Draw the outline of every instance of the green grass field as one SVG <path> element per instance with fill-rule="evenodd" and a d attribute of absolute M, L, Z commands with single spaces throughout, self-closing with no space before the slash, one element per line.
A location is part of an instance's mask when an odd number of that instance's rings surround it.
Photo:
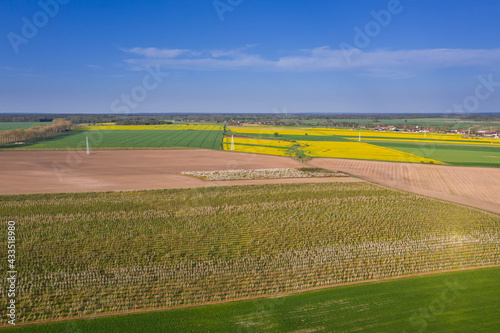
<path fill-rule="evenodd" d="M 15 332 L 88 332 L 92 333 L 107 332 L 282 332 L 394 332 L 399 333 L 422 332 L 496 332 L 500 330 L 500 303 L 498 299 L 500 292 L 500 268 L 489 268 L 468 271 L 454 272 L 332 288 L 276 298 L 266 298 L 222 304 L 99 318 L 30 326 L 21 326 L 11 330 Z"/>
<path fill-rule="evenodd" d="M 49 125 L 53 123 L 51 122 L 0 122 L 0 132 L 1 130 L 22 129 L 27 129 L 32 127 L 44 125 Z"/>
<path fill-rule="evenodd" d="M 309 288 L 451 269 L 500 265 L 499 236 L 500 217 L 467 208 L 388 189 L 368 183 L 316 183 L 225 187 L 108 193 L 86 193 L 1 196 L 0 216 L 3 221 L 16 221 L 16 235 L 19 323 L 95 314 L 187 305 L 299 291 Z M 6 309 L 7 297 L 0 297 L 0 308 Z M 0 233 L 0 244 L 6 244 L 7 233 Z M 6 251 L 2 251 L 0 259 L 7 263 Z"/>
<path fill-rule="evenodd" d="M 500 167 L 500 146 L 474 145 L 458 144 L 454 145 L 437 143 L 417 143 L 407 142 L 371 141 L 368 143 L 384 147 L 406 152 L 429 158 L 435 159 L 452 165 L 463 166 Z"/>
<path fill-rule="evenodd" d="M 107 148 L 121 149 L 119 148 L 164 148 L 175 147 L 196 148 L 211 149 L 218 150 L 222 141 L 223 131 L 221 126 L 221 130 L 125 130 L 72 130 L 38 142 L 27 143 L 21 146 L 17 145 L 5 146 L 2 148 L 23 149 L 85 149 L 87 135 L 89 138 L 89 142 L 91 149 Z"/>

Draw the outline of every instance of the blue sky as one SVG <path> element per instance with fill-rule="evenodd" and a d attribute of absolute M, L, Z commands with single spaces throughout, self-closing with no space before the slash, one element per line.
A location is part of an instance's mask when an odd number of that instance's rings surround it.
<path fill-rule="evenodd" d="M 375 113 L 408 112 L 445 113 L 500 112 L 500 2 L 493 0 L 391 0 L 379 1 L 301 0 L 220 0 L 142 1 L 52 0 L 30 1 L 0 1 L 0 113 L 23 112 L 66 113 L 164 112 L 271 113 Z"/>

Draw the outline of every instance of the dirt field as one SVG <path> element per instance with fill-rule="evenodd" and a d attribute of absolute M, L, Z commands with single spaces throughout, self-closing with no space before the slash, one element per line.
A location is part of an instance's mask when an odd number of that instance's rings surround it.
<path fill-rule="evenodd" d="M 356 176 L 390 187 L 463 204 L 487 210 L 496 213 L 500 213 L 500 168 L 460 167 L 384 162 L 338 159 L 315 159 L 309 162 L 310 165 L 338 171 L 343 171 Z"/>
<path fill-rule="evenodd" d="M 183 171 L 204 171 L 234 169 L 293 168 L 305 166 L 294 160 L 284 157 L 205 150 L 111 150 L 107 151 L 95 151 L 88 155 L 83 152 L 63 151 L 0 152 L 0 194 L 15 194 L 129 190 L 198 187 L 225 185 L 305 182 L 347 182 L 360 181 L 354 178 L 323 178 L 238 181 L 206 182 L 190 177 L 179 175 Z"/>
<path fill-rule="evenodd" d="M 107 151 L 94 151 L 89 156 L 81 152 L 56 151 L 0 152 L 0 194 L 15 194 L 131 190 L 216 186 L 250 184 L 313 182 L 350 182 L 359 180 L 351 178 L 318 178 L 205 182 L 195 178 L 179 175 L 183 171 L 277 168 L 297 168 L 305 166 L 292 159 L 275 156 L 204 150 L 111 150 Z M 343 171 L 386 186 L 476 207 L 494 212 L 500 213 L 500 169 L 443 166 L 337 159 L 314 159 L 308 164 L 337 171 Z"/>

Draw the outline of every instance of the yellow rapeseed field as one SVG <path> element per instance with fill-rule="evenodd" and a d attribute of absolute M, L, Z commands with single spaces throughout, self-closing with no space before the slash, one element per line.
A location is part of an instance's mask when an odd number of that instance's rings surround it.
<path fill-rule="evenodd" d="M 234 141 L 235 145 L 238 144 L 252 145 L 267 146 L 279 147 L 284 148 L 293 146 L 293 143 L 289 142 L 290 141 L 278 140 L 258 139 L 234 137 Z M 228 137 L 224 138 L 224 143 L 230 144 L 231 142 L 231 137 Z"/>
<path fill-rule="evenodd" d="M 412 162 L 420 162 L 440 164 L 443 162 L 426 158 L 416 155 L 392 149 L 372 145 L 367 143 L 359 142 L 337 142 L 315 141 L 298 141 L 301 145 L 306 146 L 301 149 L 309 156 L 314 157 L 347 158 L 352 159 L 380 160 L 385 161 Z"/>
<path fill-rule="evenodd" d="M 407 162 L 421 162 L 439 164 L 443 162 L 426 158 L 396 150 L 372 145 L 367 143 L 359 142 L 339 142 L 317 141 L 296 141 L 302 146 L 301 150 L 311 157 L 322 157 L 343 158 L 390 161 Z M 288 149 L 294 143 L 280 140 L 269 140 L 263 139 L 241 138 L 237 137 L 233 139 L 234 141 L 234 151 L 284 156 L 289 156 Z M 226 137 L 224 140 L 224 150 L 230 151 L 232 137 Z"/>
<path fill-rule="evenodd" d="M 249 139 L 245 138 L 234 138 L 234 151 L 238 152 L 253 153 L 272 155 L 283 156 L 288 156 L 288 147 L 291 147 L 293 144 L 287 141 L 271 140 Z M 223 142 L 224 142 L 223 146 L 224 150 L 231 151 L 231 137 L 226 137 Z M 273 146 L 271 147 L 264 147 L 266 146 Z"/>
<path fill-rule="evenodd" d="M 386 132 L 367 130 L 328 129 L 318 128 L 310 135 L 317 135 L 330 136 L 334 135 L 344 137 L 358 137 L 361 133 L 361 139 L 369 140 L 392 141 L 416 141 L 414 139 L 418 139 L 418 142 L 432 141 L 431 142 L 466 144 L 483 143 L 487 144 L 496 143 L 500 143 L 500 139 L 486 138 L 465 138 L 460 134 L 423 133 L 403 132 Z"/>
<path fill-rule="evenodd" d="M 281 135 L 305 135 L 305 134 L 317 136 L 338 136 L 355 140 L 361 133 L 361 141 L 376 141 L 427 142 L 458 144 L 500 144 L 500 139 L 488 138 L 465 138 L 459 134 L 422 133 L 404 132 L 393 132 L 391 131 L 385 132 L 369 130 L 356 130 L 342 129 L 320 128 L 296 127 L 227 127 L 234 133 L 245 135 L 260 134 L 273 134 L 277 132 Z"/>
<path fill-rule="evenodd" d="M 262 154 L 270 155 L 283 156 L 289 156 L 288 151 L 287 149 L 270 147 L 255 146 L 251 146 L 239 145 L 235 144 L 234 149 L 235 153 L 236 152 L 255 153 Z M 226 150 L 230 151 L 230 144 L 224 144 L 224 150 Z"/>

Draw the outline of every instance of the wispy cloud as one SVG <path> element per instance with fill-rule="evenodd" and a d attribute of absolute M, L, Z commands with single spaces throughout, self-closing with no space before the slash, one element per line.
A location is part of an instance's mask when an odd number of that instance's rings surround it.
<path fill-rule="evenodd" d="M 191 52 L 190 50 L 178 49 L 160 49 L 152 47 L 146 48 L 136 47 L 129 49 L 122 49 L 122 51 L 133 54 L 141 55 L 150 58 L 157 58 L 161 59 L 168 58 L 173 58 L 177 57 L 181 55 L 190 54 Z"/>
<path fill-rule="evenodd" d="M 196 70 L 243 70 L 266 71 L 340 71 L 355 70 L 358 75 L 366 75 L 396 78 L 404 78 L 412 76 L 419 71 L 443 68 L 481 66 L 498 70 L 500 61 L 500 49 L 434 49 L 412 50 L 377 50 L 370 52 L 364 52 L 357 49 L 348 51 L 332 49 L 327 46 L 318 47 L 313 49 L 299 50 L 292 55 L 284 56 L 278 59 L 268 59 L 256 53 L 247 53 L 252 46 L 247 46 L 242 48 L 227 50 L 204 50 L 200 51 L 176 49 L 136 48 L 122 50 L 128 53 L 143 56 L 125 60 L 132 70 L 147 66 L 158 64 L 166 68 Z"/>

